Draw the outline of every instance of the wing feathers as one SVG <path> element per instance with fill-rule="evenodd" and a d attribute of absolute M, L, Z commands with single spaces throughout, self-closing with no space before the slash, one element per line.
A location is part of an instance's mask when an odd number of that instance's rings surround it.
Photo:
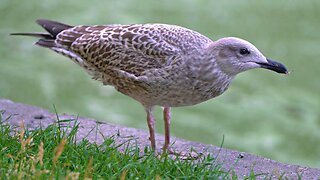
<path fill-rule="evenodd" d="M 196 32 L 178 26 L 158 24 L 144 24 L 122 25 L 107 25 L 85 26 L 72 26 L 54 21 L 40 19 L 36 22 L 43 27 L 48 33 L 15 33 L 12 35 L 22 35 L 38 37 L 41 39 L 35 44 L 45 47 L 50 48 L 55 51 L 59 49 L 60 54 L 68 51 L 78 56 L 89 66 L 99 72 L 103 72 L 107 69 L 117 69 L 128 72 L 137 76 L 149 69 L 154 69 L 161 68 L 170 64 L 173 59 L 178 59 L 183 54 L 192 54 L 196 49 L 200 49 L 212 41 Z M 60 51 L 61 49 L 65 49 L 65 51 Z M 67 53 L 66 56 L 70 57 Z"/>

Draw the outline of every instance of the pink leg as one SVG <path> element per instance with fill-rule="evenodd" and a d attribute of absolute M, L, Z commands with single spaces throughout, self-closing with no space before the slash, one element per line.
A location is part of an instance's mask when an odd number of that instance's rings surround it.
<path fill-rule="evenodd" d="M 155 125 L 155 119 L 152 112 L 152 108 L 146 108 L 147 116 L 147 121 L 149 129 L 149 135 L 150 135 L 149 139 L 151 142 L 151 147 L 153 151 L 157 150 L 154 148 L 156 148 L 155 139 L 155 133 L 154 129 Z"/>
<path fill-rule="evenodd" d="M 163 147 L 163 151 L 165 151 L 169 148 L 170 142 L 170 117 L 171 119 L 170 115 L 171 117 L 170 112 L 170 107 L 164 107 L 163 113 L 164 119 L 165 135 L 165 143 Z"/>

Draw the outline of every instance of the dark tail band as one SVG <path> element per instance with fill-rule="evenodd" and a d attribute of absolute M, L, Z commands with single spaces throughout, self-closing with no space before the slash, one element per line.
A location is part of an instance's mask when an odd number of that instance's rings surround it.
<path fill-rule="evenodd" d="M 46 39 L 54 39 L 51 34 L 39 32 L 34 32 L 36 33 L 12 33 L 9 35 L 14 35 L 25 36 L 29 36 L 41 38 Z"/>
<path fill-rule="evenodd" d="M 35 33 L 12 33 L 9 35 L 14 35 L 29 36 L 41 38 L 36 42 L 37 45 L 48 48 L 55 47 L 55 40 L 57 35 L 64 30 L 74 27 L 69 25 L 67 25 L 59 22 L 48 20 L 40 19 L 36 21 L 37 23 L 38 24 L 45 29 L 48 33 L 41 33 L 43 32 Z"/>
<path fill-rule="evenodd" d="M 50 33 L 51 36 L 55 38 L 58 34 L 64 30 L 74 27 L 69 25 L 68 25 L 55 21 L 40 19 L 36 21 L 39 25 L 43 27 L 48 33 Z"/>

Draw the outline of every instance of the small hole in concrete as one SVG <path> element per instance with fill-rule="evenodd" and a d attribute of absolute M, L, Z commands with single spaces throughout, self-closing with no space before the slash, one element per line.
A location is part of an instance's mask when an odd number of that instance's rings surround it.
<path fill-rule="evenodd" d="M 35 114 L 34 119 L 44 119 L 46 117 L 44 115 L 40 114 L 36 115 Z"/>
<path fill-rule="evenodd" d="M 239 160 L 240 159 L 244 158 L 244 154 L 240 153 L 238 156 Z"/>

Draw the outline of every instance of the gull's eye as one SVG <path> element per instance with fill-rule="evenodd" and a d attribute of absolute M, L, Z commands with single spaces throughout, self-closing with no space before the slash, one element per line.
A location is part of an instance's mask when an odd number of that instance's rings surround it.
<path fill-rule="evenodd" d="M 249 55 L 250 53 L 250 51 L 246 48 L 241 48 L 239 51 L 240 54 L 243 55 Z"/>

